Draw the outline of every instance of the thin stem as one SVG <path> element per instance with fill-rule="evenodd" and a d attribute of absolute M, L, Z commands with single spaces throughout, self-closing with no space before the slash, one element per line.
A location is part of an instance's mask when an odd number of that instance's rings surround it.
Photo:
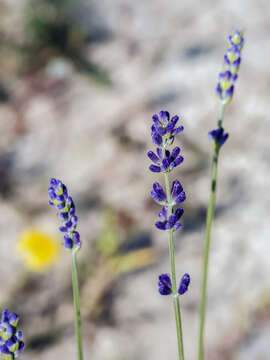
<path fill-rule="evenodd" d="M 72 251 L 72 278 L 73 296 L 74 304 L 75 324 L 76 341 L 77 345 L 77 356 L 78 360 L 83 360 L 82 340 L 81 337 L 81 326 L 80 309 L 79 290 L 78 277 L 77 268 L 76 257 L 76 253 Z"/>
<path fill-rule="evenodd" d="M 184 360 L 184 354 L 183 339 L 182 330 L 181 315 L 180 308 L 179 299 L 177 291 L 176 277 L 175 262 L 175 257 L 173 237 L 173 233 L 171 230 L 169 233 L 169 248 L 171 268 L 172 286 L 174 309 L 176 325 L 178 345 L 178 354 L 179 360 Z M 169 181 L 168 173 L 164 173 L 168 205 L 168 218 L 172 213 L 172 202 Z"/>
<path fill-rule="evenodd" d="M 216 196 L 216 189 L 217 175 L 219 152 L 219 147 L 215 147 L 212 161 L 211 182 L 211 186 L 210 195 L 207 212 L 206 223 L 206 229 L 205 238 L 206 238 L 204 251 L 203 266 L 203 275 L 201 295 L 200 310 L 200 322 L 199 337 L 198 356 L 198 360 L 203 360 L 204 356 L 204 333 L 205 321 L 206 307 L 207 289 L 208 269 L 209 255 L 211 240 L 211 232 L 212 224 L 214 216 L 214 212 Z M 219 110 L 218 127 L 221 128 L 223 120 L 225 107 L 222 103 Z"/>

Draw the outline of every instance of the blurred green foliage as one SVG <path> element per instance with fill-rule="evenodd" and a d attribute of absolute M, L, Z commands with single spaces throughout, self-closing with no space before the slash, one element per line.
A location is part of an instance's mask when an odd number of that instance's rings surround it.
<path fill-rule="evenodd" d="M 71 16 L 77 5 L 75 1 L 68 0 L 70 1 L 57 0 L 53 1 L 36 0 L 30 3 L 26 13 L 26 28 L 27 42 L 31 43 L 31 46 L 37 50 L 49 49 L 50 51 L 71 57 L 80 55 L 87 40 L 87 34 L 81 23 L 76 18 Z"/>
<path fill-rule="evenodd" d="M 24 59 L 24 63 L 23 67 L 26 72 L 37 70 L 46 65 L 53 58 L 58 57 L 70 59 L 77 70 L 92 76 L 96 81 L 109 85 L 110 81 L 107 73 L 98 66 L 89 60 L 89 45 L 94 42 L 103 41 L 106 37 L 106 31 L 99 31 L 95 30 L 94 22 L 95 12 L 93 5 L 86 8 L 81 0 L 30 0 L 25 11 L 25 40 L 22 53 Z M 87 16 L 87 22 L 84 20 Z M 102 29 L 102 24 L 99 28 Z"/>

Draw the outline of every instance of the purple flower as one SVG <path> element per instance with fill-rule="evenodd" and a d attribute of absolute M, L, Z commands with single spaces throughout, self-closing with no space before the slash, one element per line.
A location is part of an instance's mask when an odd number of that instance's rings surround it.
<path fill-rule="evenodd" d="M 171 196 L 173 201 L 173 205 L 182 203 L 183 202 L 186 200 L 186 196 L 184 190 L 183 192 L 183 188 L 181 184 L 178 180 L 174 180 L 172 184 L 171 192 Z"/>
<path fill-rule="evenodd" d="M 184 212 L 183 208 L 177 208 L 174 213 L 174 210 L 170 216 L 168 216 L 168 207 L 164 205 L 161 211 L 158 216 L 162 220 L 157 222 L 156 221 L 155 226 L 160 230 L 169 230 L 174 231 L 178 229 L 182 224 L 178 221 L 182 216 Z"/>
<path fill-rule="evenodd" d="M 238 46 L 236 47 L 240 50 L 242 50 L 244 43 L 243 31 L 239 30 L 235 30 L 232 34 L 233 35 L 228 36 L 227 40 L 228 46 L 229 47 Z"/>
<path fill-rule="evenodd" d="M 57 209 L 59 216 L 62 221 L 62 225 L 59 229 L 60 231 L 65 233 L 64 236 L 64 241 L 63 245 L 65 249 L 77 251 L 81 248 L 80 235 L 76 230 L 78 218 L 75 214 L 75 206 L 72 199 L 68 194 L 66 186 L 59 180 L 52 178 L 50 181 L 50 185 L 48 189 L 50 201 L 49 199 L 49 203 Z"/>
<path fill-rule="evenodd" d="M 224 71 L 220 73 L 219 77 L 219 81 L 216 90 L 217 95 L 219 100 L 224 104 L 228 104 L 231 100 L 233 95 L 234 89 L 234 84 L 237 79 L 237 75 L 241 62 L 241 51 L 243 47 L 244 43 L 243 32 L 236 29 L 228 38 L 228 48 L 226 53 L 224 56 L 224 64 L 223 69 Z"/>
<path fill-rule="evenodd" d="M 13 359 L 18 356 L 21 351 L 22 351 L 24 347 L 24 343 L 22 340 L 23 336 L 21 331 L 17 331 L 17 326 L 19 319 L 18 314 L 12 313 L 8 310 L 3 310 L 2 314 L 2 318 L 0 324 L 0 356 L 4 359 Z"/>
<path fill-rule="evenodd" d="M 158 116 L 157 114 L 153 115 L 152 120 L 153 120 L 153 124 L 151 127 L 151 135 L 153 143 L 158 146 L 170 144 L 174 141 L 174 137 L 183 130 L 183 126 L 176 127 L 176 125 L 179 119 L 180 118 L 176 115 L 171 118 L 170 119 L 170 115 L 168 111 L 160 111 Z"/>
<path fill-rule="evenodd" d="M 216 92 L 220 100 L 225 104 L 229 103 L 231 100 L 233 95 L 234 89 L 234 84 L 237 79 L 237 74 L 233 74 L 229 71 L 228 70 L 219 74 L 219 81 L 216 90 Z"/>
<path fill-rule="evenodd" d="M 174 180 L 172 184 L 171 190 L 172 206 L 181 203 L 185 201 L 186 197 L 185 193 L 181 184 L 178 180 Z M 151 195 L 154 200 L 155 201 L 161 205 L 166 205 L 167 203 L 167 196 L 162 186 L 157 182 L 156 181 L 153 185 L 153 190 L 151 191 Z"/>
<path fill-rule="evenodd" d="M 215 147 L 219 148 L 225 143 L 229 136 L 229 134 L 228 133 L 224 133 L 224 129 L 223 128 L 219 128 L 217 129 L 212 131 L 208 133 L 209 138 L 212 140 L 213 140 L 214 146 Z"/>
<path fill-rule="evenodd" d="M 188 289 L 188 287 L 190 283 L 190 278 L 189 274 L 185 273 L 187 274 L 184 274 L 180 282 L 179 288 L 178 289 L 178 293 L 179 295 L 183 295 Z"/>
<path fill-rule="evenodd" d="M 165 192 L 162 187 L 158 182 L 155 182 L 153 185 L 153 190 L 151 191 L 151 195 L 156 202 L 162 205 L 165 205 L 166 201 L 167 201 L 167 197 Z"/>
<path fill-rule="evenodd" d="M 170 295 L 172 292 L 172 285 L 170 277 L 168 274 L 161 274 L 160 276 L 159 274 L 158 289 L 160 294 L 163 295 Z"/>
<path fill-rule="evenodd" d="M 147 154 L 150 159 L 151 160 L 156 164 L 154 165 L 150 165 L 149 168 L 152 172 L 169 172 L 174 168 L 182 163 L 184 159 L 183 157 L 179 155 L 180 153 L 180 149 L 179 147 L 175 147 L 170 153 L 170 151 L 166 149 L 163 155 L 161 147 L 156 149 L 157 155 L 152 151 L 149 151 Z"/>

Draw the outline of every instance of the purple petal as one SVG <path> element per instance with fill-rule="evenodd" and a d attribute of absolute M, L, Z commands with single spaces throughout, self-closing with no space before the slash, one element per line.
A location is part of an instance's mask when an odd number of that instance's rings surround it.
<path fill-rule="evenodd" d="M 147 156 L 148 154 L 149 159 L 155 163 L 159 163 L 159 159 L 156 154 L 152 151 L 148 151 Z"/>
<path fill-rule="evenodd" d="M 162 169 L 163 170 L 165 170 L 169 167 L 170 163 L 168 159 L 169 158 L 164 158 L 162 161 L 162 166 L 163 164 Z"/>
<path fill-rule="evenodd" d="M 167 223 L 166 226 L 167 229 L 171 229 L 175 224 L 177 220 L 178 220 L 176 215 L 175 214 L 171 214 L 173 215 L 170 215 Z"/>
<path fill-rule="evenodd" d="M 190 278 L 189 274 L 185 273 L 187 274 L 184 274 L 180 282 L 179 289 L 178 288 L 178 293 L 181 295 L 185 293 L 188 289 L 188 287 L 190 283 Z"/>
<path fill-rule="evenodd" d="M 173 199 L 177 197 L 183 190 L 183 188 L 181 184 L 178 180 L 174 180 L 172 184 L 171 190 L 171 194 Z"/>
<path fill-rule="evenodd" d="M 50 181 L 50 185 L 54 187 L 57 186 L 57 180 L 55 178 L 51 178 Z"/>
<path fill-rule="evenodd" d="M 178 229 L 182 226 L 182 223 L 178 222 L 176 222 L 174 226 L 174 230 L 176 231 Z"/>
<path fill-rule="evenodd" d="M 154 165 L 150 165 L 149 167 L 150 171 L 155 172 L 161 172 L 161 168 L 158 166 Z"/>
<path fill-rule="evenodd" d="M 162 121 L 166 123 L 167 122 L 169 121 L 170 115 L 168 111 L 161 111 L 160 110 L 159 115 Z"/>
<path fill-rule="evenodd" d="M 178 292 L 179 295 L 183 295 L 188 289 L 188 287 L 184 284 L 181 283 L 179 287 Z"/>
<path fill-rule="evenodd" d="M 166 201 L 167 198 L 166 195 L 165 191 L 163 189 L 160 185 L 160 184 L 156 182 L 156 183 L 153 184 L 153 191 L 151 191 L 151 194 L 154 200 L 160 203 Z"/>
<path fill-rule="evenodd" d="M 167 214 L 168 216 L 167 212 L 168 210 L 167 206 L 163 206 L 161 212 L 158 214 L 159 218 L 166 220 L 167 220 Z"/>
<path fill-rule="evenodd" d="M 166 128 L 160 127 L 157 128 L 158 133 L 162 136 L 166 134 Z"/>
<path fill-rule="evenodd" d="M 72 249 L 73 245 L 73 241 L 69 236 L 65 235 L 64 236 L 64 244 L 63 244 L 65 249 L 70 250 Z"/>
<path fill-rule="evenodd" d="M 160 146 L 162 143 L 162 139 L 161 135 L 157 132 L 152 132 L 151 136 L 152 138 L 152 140 L 155 145 Z"/>
<path fill-rule="evenodd" d="M 175 214 L 177 218 L 178 221 L 182 216 L 184 213 L 184 209 L 182 208 L 177 208 L 175 212 Z"/>
<path fill-rule="evenodd" d="M 221 137 L 221 138 L 219 142 L 220 147 L 221 146 L 225 143 L 229 136 L 229 134 L 227 133 L 225 134 Z"/>
<path fill-rule="evenodd" d="M 166 230 L 165 223 L 160 221 L 159 221 L 155 223 L 155 226 L 160 230 Z"/>
<path fill-rule="evenodd" d="M 173 121 L 170 121 L 166 127 L 166 132 L 169 133 L 173 130 L 175 125 Z"/>
<path fill-rule="evenodd" d="M 183 162 L 184 158 L 181 156 L 180 156 L 174 160 L 175 167 L 176 166 L 177 166 L 181 164 Z"/>
<path fill-rule="evenodd" d="M 62 226 L 58 228 L 60 229 L 59 230 L 62 232 L 67 232 L 68 231 L 67 227 L 63 226 Z"/>
<path fill-rule="evenodd" d="M 170 295 L 172 292 L 173 291 L 169 288 L 163 285 L 160 285 L 158 291 L 159 289 L 159 293 L 162 295 Z"/>
<path fill-rule="evenodd" d="M 155 125 L 160 126 L 160 123 L 159 118 L 157 114 L 154 114 L 152 117 L 152 119 L 155 124 Z"/>
<path fill-rule="evenodd" d="M 225 98 L 231 98 L 233 94 L 234 88 L 233 84 L 228 90 L 226 90 L 225 94 Z"/>
<path fill-rule="evenodd" d="M 17 339 L 20 341 L 24 338 L 23 337 L 22 331 L 17 331 L 16 334 Z"/>
<path fill-rule="evenodd" d="M 172 160 L 176 159 L 180 152 L 180 148 L 178 147 L 176 147 L 172 150 L 171 155 Z"/>
<path fill-rule="evenodd" d="M 188 286 L 190 283 L 190 275 L 186 273 L 185 273 L 182 278 L 181 281 L 182 282 L 186 284 Z"/>
<path fill-rule="evenodd" d="M 172 135 L 173 133 L 174 136 L 178 134 L 184 130 L 184 128 L 185 127 L 181 126 L 177 128 L 173 131 Z"/>
<path fill-rule="evenodd" d="M 0 351 L 3 355 L 7 355 L 11 354 L 7 346 L 5 345 L 1 345 L 0 347 Z"/>
<path fill-rule="evenodd" d="M 216 92 L 219 98 L 222 100 L 222 89 L 220 83 L 218 83 L 216 88 Z"/>
<path fill-rule="evenodd" d="M 172 287 L 171 278 L 170 280 L 170 275 L 168 274 L 163 274 L 159 275 L 159 284 L 162 284 L 168 287 Z"/>
<path fill-rule="evenodd" d="M 174 126 L 175 126 L 179 119 L 180 118 L 176 115 L 171 118 L 171 122 L 175 123 L 174 124 Z"/>
<path fill-rule="evenodd" d="M 186 199 L 186 195 L 184 191 L 183 190 L 175 200 L 174 203 L 177 204 L 184 202 Z"/>
<path fill-rule="evenodd" d="M 157 154 L 160 159 L 161 161 L 163 157 L 162 154 L 162 149 L 161 148 L 157 148 L 156 150 Z"/>

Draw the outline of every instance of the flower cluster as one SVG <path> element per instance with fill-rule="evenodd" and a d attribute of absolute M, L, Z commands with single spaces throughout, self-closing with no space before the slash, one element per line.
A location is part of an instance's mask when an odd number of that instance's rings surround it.
<path fill-rule="evenodd" d="M 48 189 L 50 201 L 49 199 L 49 204 L 55 206 L 58 211 L 59 216 L 62 221 L 62 226 L 58 229 L 62 232 L 65 233 L 63 238 L 64 240 L 64 248 L 68 250 L 78 251 L 81 247 L 80 236 L 76 230 L 77 224 L 77 217 L 75 214 L 75 206 L 72 199 L 68 194 L 66 186 L 59 180 L 52 178 L 50 181 L 50 185 Z"/>
<path fill-rule="evenodd" d="M 223 69 L 224 71 L 219 74 L 219 81 L 216 90 L 219 99 L 224 105 L 230 102 L 232 98 L 234 90 L 234 84 L 238 77 L 237 73 L 238 73 L 241 61 L 241 51 L 243 47 L 244 43 L 243 31 L 236 30 L 228 37 L 227 41 L 228 49 L 224 57 L 224 62 Z"/>
<path fill-rule="evenodd" d="M 158 289 L 160 294 L 163 295 L 170 295 L 172 292 L 172 283 L 169 274 L 161 274 L 160 276 L 159 274 Z M 183 295 L 188 289 L 188 287 L 190 283 L 190 278 L 189 274 L 185 273 L 181 279 L 179 286 L 178 291 L 177 291 L 179 295 Z"/>
<path fill-rule="evenodd" d="M 229 136 L 229 134 L 228 133 L 224 133 L 224 129 L 222 128 L 218 128 L 218 129 L 210 131 L 208 134 L 209 138 L 213 141 L 213 144 L 215 149 L 218 148 L 218 149 L 225 143 Z"/>
<path fill-rule="evenodd" d="M 177 146 L 170 151 L 168 148 L 174 141 L 176 135 L 183 131 L 183 126 L 177 126 L 179 117 L 176 115 L 171 118 L 169 112 L 165 111 L 160 111 L 158 116 L 156 113 L 152 118 L 154 124 L 151 127 L 151 136 L 153 142 L 157 147 L 155 152 L 151 150 L 147 154 L 150 160 L 154 163 L 149 166 L 150 171 L 157 173 L 164 172 L 166 188 L 165 190 L 158 182 L 154 182 L 151 195 L 155 202 L 162 206 L 162 208 L 158 215 L 159 219 L 155 224 L 158 229 L 173 232 L 180 228 L 182 224 L 181 224 L 180 220 L 184 212 L 182 207 L 173 208 L 186 200 L 186 195 L 180 181 L 176 179 L 172 183 L 170 188 L 168 175 L 174 168 L 182 163 L 184 159 L 180 154 L 180 148 Z M 171 278 L 168 274 L 161 274 L 159 277 L 158 287 L 161 295 L 168 295 L 173 293 Z M 182 278 L 179 286 L 178 295 L 182 295 L 187 291 L 190 280 L 189 274 L 185 274 Z"/>
<path fill-rule="evenodd" d="M 154 114 L 152 118 L 154 124 L 152 125 L 151 130 L 151 135 L 153 143 L 158 146 L 172 144 L 174 140 L 175 135 L 176 135 L 182 131 L 183 131 L 183 126 L 176 127 L 176 125 L 179 119 L 180 118 L 176 115 L 171 118 L 170 119 L 170 115 L 168 111 L 160 111 L 159 114 L 160 115 Z"/>
<path fill-rule="evenodd" d="M 151 127 L 151 135 L 153 143 L 157 145 L 156 152 L 149 150 L 147 154 L 150 160 L 154 162 L 149 168 L 151 172 L 162 172 L 167 174 L 183 162 L 183 158 L 180 154 L 180 148 L 177 146 L 170 151 L 167 147 L 172 144 L 176 135 L 183 131 L 183 126 L 176 126 L 178 122 L 179 118 L 177 115 L 170 117 L 169 111 L 160 111 L 158 116 L 156 113 L 152 118 L 154 124 Z M 183 208 L 178 208 L 174 211 L 173 206 L 181 203 L 185 201 L 186 197 L 185 193 L 181 184 L 178 180 L 174 180 L 169 195 L 157 181 L 153 185 L 153 190 L 151 191 L 151 195 L 156 202 L 163 206 L 161 211 L 158 216 L 160 220 L 155 223 L 156 227 L 161 230 L 176 231 L 181 225 L 180 219 L 184 212 Z"/>
<path fill-rule="evenodd" d="M 23 336 L 21 331 L 17 331 L 17 326 L 19 319 L 18 314 L 12 313 L 8 310 L 2 310 L 2 316 L 0 324 L 0 355 L 2 359 L 7 360 L 12 360 L 18 356 L 24 347 L 24 343 L 22 340 Z"/>

